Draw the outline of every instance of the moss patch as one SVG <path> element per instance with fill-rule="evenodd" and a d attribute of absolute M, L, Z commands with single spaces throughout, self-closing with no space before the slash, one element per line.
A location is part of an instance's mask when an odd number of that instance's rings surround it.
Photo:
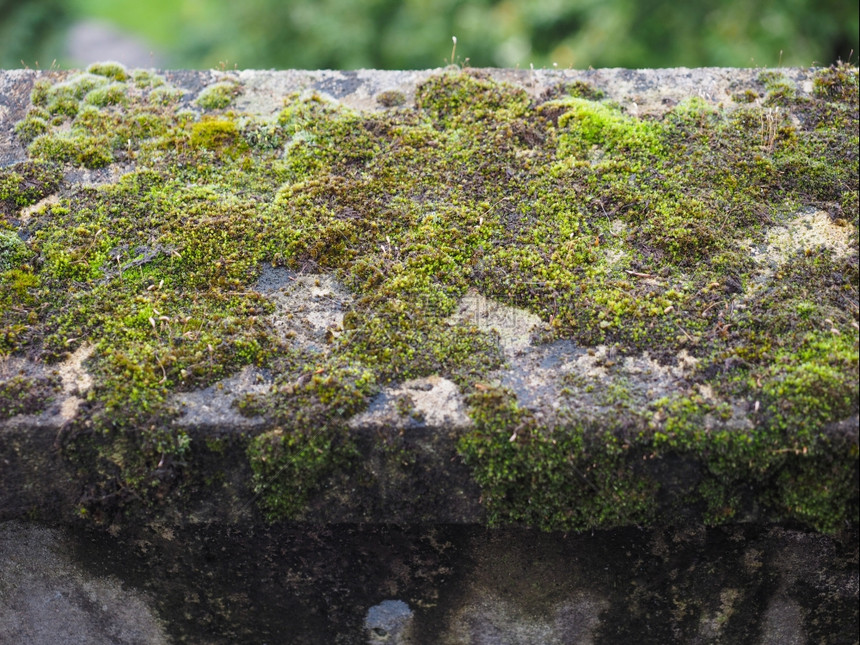
<path fill-rule="evenodd" d="M 206 110 L 219 110 L 227 107 L 232 103 L 233 99 L 241 93 L 241 88 L 237 83 L 226 81 L 210 85 L 201 92 L 196 100 L 197 105 Z"/>
<path fill-rule="evenodd" d="M 221 150 L 232 147 L 236 143 L 238 132 L 237 126 L 234 122 L 226 120 L 206 120 L 194 124 L 191 131 L 190 142 L 193 147 L 206 148 L 212 150 Z"/>
<path fill-rule="evenodd" d="M 271 394 L 261 397 L 248 396 L 239 404 L 244 413 L 265 414 L 277 424 L 275 428 L 259 435 L 250 442 L 248 452 L 254 474 L 254 487 L 268 515 L 273 519 L 301 516 L 310 495 L 318 491 L 321 483 L 337 469 L 346 469 L 358 453 L 346 430 L 346 420 L 366 405 L 366 397 L 374 391 L 375 377 L 371 370 L 329 363 L 314 368 L 307 364 L 299 374 L 285 366 Z"/>
<path fill-rule="evenodd" d="M 271 516 L 299 516 L 310 495 L 354 454 L 345 420 L 365 406 L 376 386 L 437 373 L 456 382 L 468 396 L 475 425 L 459 442 L 462 455 L 474 472 L 492 520 L 578 529 L 660 519 L 660 478 L 633 463 L 687 456 L 702 466 L 686 494 L 710 523 L 738 517 L 752 503 L 773 519 L 794 519 L 828 531 L 856 517 L 856 438 L 839 444 L 828 429 L 857 413 L 857 252 L 841 255 L 825 245 L 808 247 L 764 270 L 749 248 L 768 244 L 768 231 L 805 207 L 826 211 L 857 234 L 857 70 L 844 65 L 818 72 L 813 97 L 804 97 L 774 74 L 764 76 L 765 99 L 721 109 L 690 99 L 659 118 L 636 118 L 579 83 L 533 101 L 524 91 L 470 72 L 445 72 L 418 86 L 415 107 L 361 115 L 316 97 L 291 97 L 274 123 L 225 112 L 208 119 L 175 107 L 179 92 L 157 77 L 91 71 L 55 85 L 39 82 L 32 93 L 33 111 L 19 126 L 36 168 L 133 162 L 137 169 L 103 188 L 81 190 L 37 211 L 13 233 L 27 251 L 13 251 L 2 285 L 31 299 L 0 314 L 2 350 L 54 360 L 85 341 L 98 344 L 91 368 L 96 381 L 69 454 L 96 467 L 91 499 L 161 499 L 179 484 L 191 440 L 171 423 L 170 394 L 212 383 L 251 363 L 275 371 L 275 391 L 243 402 L 245 409 L 263 415 L 271 426 L 249 441 L 248 456 L 264 508 Z M 544 341 L 571 340 L 581 347 L 611 346 L 619 360 L 647 351 L 656 361 L 673 365 L 683 349 L 699 365 L 681 390 L 600 425 L 574 411 L 550 420 L 534 414 L 492 380 L 506 361 L 498 336 L 451 315 L 469 288 L 540 316 Z M 279 336 L 268 319 L 274 304 L 252 288 L 264 264 L 334 274 L 355 296 L 324 357 L 304 353 Z M 240 88 L 221 84 L 205 91 L 196 103 L 205 110 L 224 110 Z M 6 175 L 3 202 L 12 212 L 37 198 L 21 193 L 22 180 Z M 606 393 L 606 409 L 625 402 L 625 388 L 618 384 Z M 741 433 L 729 425 L 740 403 L 749 422 Z"/>
<path fill-rule="evenodd" d="M 87 69 L 88 73 L 109 78 L 113 80 L 121 83 L 127 80 L 129 76 L 127 70 L 122 64 L 114 62 L 101 62 L 90 65 Z M 139 73 L 135 73 L 135 81 L 140 77 Z M 143 74 L 149 74 L 144 71 Z"/>
<path fill-rule="evenodd" d="M 14 215 L 22 208 L 33 204 L 56 191 L 59 186 L 61 175 L 60 169 L 55 165 L 47 163 L 24 162 L 0 170 L 0 214 L 7 217 Z"/>
<path fill-rule="evenodd" d="M 60 385 L 59 378 L 55 376 L 34 378 L 22 375 L 16 375 L 5 379 L 0 376 L 0 420 L 8 419 L 19 414 L 36 414 L 48 407 L 55 397 Z"/>
<path fill-rule="evenodd" d="M 656 515 L 655 482 L 638 472 L 627 445 L 610 431 L 578 425 L 562 425 L 552 428 L 541 427 L 534 414 L 519 406 L 511 392 L 504 389 L 482 386 L 469 399 L 475 429 L 461 439 L 459 448 L 466 461 L 474 470 L 476 480 L 481 486 L 490 524 L 515 522 L 548 530 L 582 530 L 597 526 L 606 527 L 648 524 Z"/>

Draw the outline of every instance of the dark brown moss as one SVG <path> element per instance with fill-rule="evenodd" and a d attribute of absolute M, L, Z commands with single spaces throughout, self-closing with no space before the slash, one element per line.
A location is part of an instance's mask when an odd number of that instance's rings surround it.
<path fill-rule="evenodd" d="M 19 414 L 37 414 L 47 408 L 54 400 L 60 389 L 60 378 L 55 376 L 39 377 L 30 377 L 22 375 L 19 375 L 0 380 L 0 420 L 4 420 Z"/>

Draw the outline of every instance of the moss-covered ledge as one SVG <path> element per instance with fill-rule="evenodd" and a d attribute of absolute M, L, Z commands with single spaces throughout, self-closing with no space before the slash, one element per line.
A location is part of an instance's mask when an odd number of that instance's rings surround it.
<path fill-rule="evenodd" d="M 126 515 L 234 523 L 289 518 L 315 522 L 492 523 L 572 530 L 626 526 L 785 522 L 831 533 L 858 524 L 858 69 L 533 71 L 450 69 L 422 72 L 154 72 L 101 63 L 84 72 L 0 71 L 0 513 L 0 518 L 78 516 L 106 520 Z"/>

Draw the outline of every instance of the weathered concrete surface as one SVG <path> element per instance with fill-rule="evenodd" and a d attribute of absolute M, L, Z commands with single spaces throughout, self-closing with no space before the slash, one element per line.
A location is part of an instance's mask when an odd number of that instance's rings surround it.
<path fill-rule="evenodd" d="M 4 565 L 0 588 L 0 641 L 20 644 L 79 643 L 238 643 L 444 645 L 608 644 L 613 643 L 851 643 L 856 641 L 858 584 L 856 547 L 821 535 L 780 528 L 729 527 L 695 531 L 631 529 L 580 535 L 542 534 L 521 530 L 442 525 L 432 528 L 345 525 L 203 526 L 148 525 L 127 531 L 116 524 L 103 532 L 80 526 L 59 530 L 9 521 L 0 528 L 0 558 Z"/>
<path fill-rule="evenodd" d="M 0 323 L 0 642 L 67 642 L 347 643 L 855 643 L 858 626 L 856 70 L 432 70 L 416 72 L 132 72 L 106 65 L 93 73 L 0 71 Z"/>
<path fill-rule="evenodd" d="M 84 643 L 96 645 L 161 645 L 169 642 L 164 628 L 151 606 L 153 601 L 137 591 L 126 587 L 116 574 L 123 575 L 121 571 L 106 575 L 84 570 L 72 559 L 70 542 L 58 531 L 12 521 L 0 524 L 0 562 L 2 566 L 0 577 L 0 642 L 39 645 L 53 645 L 59 643 Z"/>

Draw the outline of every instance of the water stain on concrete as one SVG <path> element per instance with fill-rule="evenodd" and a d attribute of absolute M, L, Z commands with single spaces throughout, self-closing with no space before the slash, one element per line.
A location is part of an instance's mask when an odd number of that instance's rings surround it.
<path fill-rule="evenodd" d="M 112 576 L 96 577 L 83 571 L 70 558 L 66 550 L 63 536 L 58 531 L 12 521 L 0 524 L 0 632 L 0 642 L 24 645 L 55 645 L 59 643 L 76 643 L 92 645 L 166 645 L 170 642 L 160 621 L 150 606 L 146 595 L 124 586 L 118 578 Z"/>

